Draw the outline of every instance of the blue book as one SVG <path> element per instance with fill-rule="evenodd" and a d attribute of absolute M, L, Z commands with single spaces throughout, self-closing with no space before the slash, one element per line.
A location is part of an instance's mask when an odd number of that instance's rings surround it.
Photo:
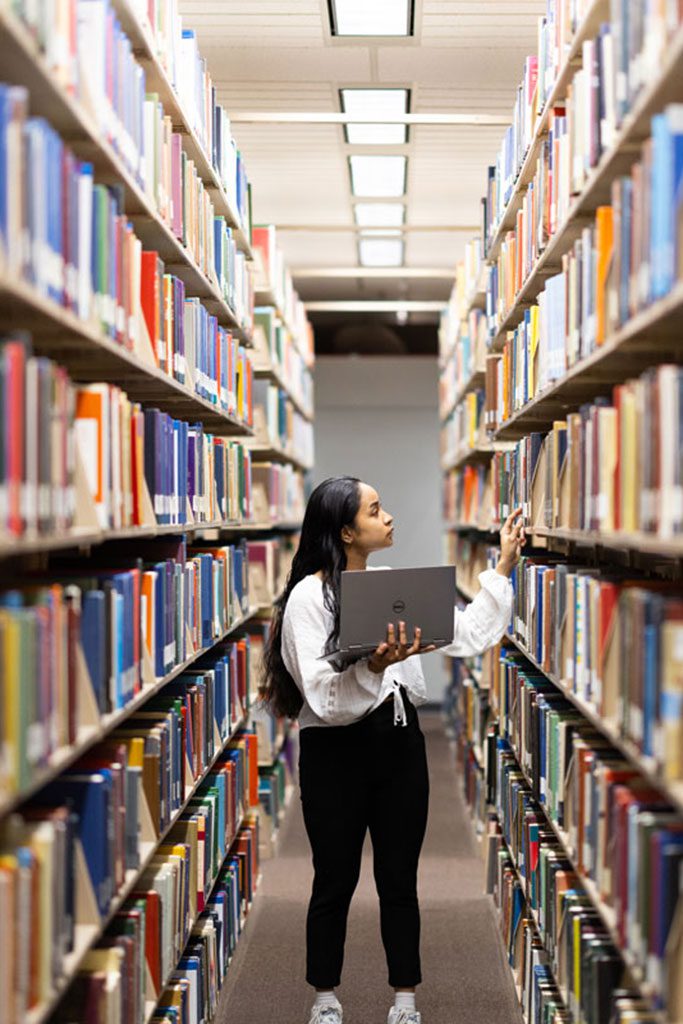
<path fill-rule="evenodd" d="M 50 806 L 70 805 L 75 813 L 75 832 L 80 840 L 100 915 L 106 915 L 113 895 L 114 880 L 113 875 L 114 817 L 112 806 L 112 775 L 107 769 L 87 774 L 65 773 L 41 791 L 41 803 Z"/>
<path fill-rule="evenodd" d="M 106 637 L 107 621 L 105 595 L 102 590 L 87 590 L 82 593 L 81 631 L 81 640 L 85 659 L 98 708 L 102 714 L 107 710 L 107 688 Z"/>
<path fill-rule="evenodd" d="M 213 560 L 212 556 L 207 553 L 198 555 L 200 566 L 201 621 L 201 647 L 208 647 L 212 643 L 213 635 L 213 582 L 212 578 L 213 572 L 212 566 Z"/>

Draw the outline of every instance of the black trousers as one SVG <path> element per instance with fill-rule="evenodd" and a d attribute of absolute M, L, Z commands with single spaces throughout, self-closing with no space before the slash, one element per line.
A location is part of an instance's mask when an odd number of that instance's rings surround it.
<path fill-rule="evenodd" d="M 307 920 L 307 983 L 324 990 L 340 984 L 349 905 L 359 878 L 362 849 L 367 829 L 371 834 L 375 880 L 380 904 L 381 933 L 388 965 L 389 985 L 395 988 L 411 988 L 421 982 L 419 945 L 420 921 L 417 893 L 417 867 L 427 821 L 429 786 L 424 739 L 415 709 L 404 695 L 408 725 L 394 725 L 393 699 L 385 703 L 360 721 L 341 727 L 308 727 L 300 733 L 300 784 L 304 819 L 313 854 L 314 878 Z"/>

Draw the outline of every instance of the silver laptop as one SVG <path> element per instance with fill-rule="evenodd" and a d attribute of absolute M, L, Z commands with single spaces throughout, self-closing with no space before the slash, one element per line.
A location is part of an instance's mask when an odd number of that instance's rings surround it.
<path fill-rule="evenodd" d="M 405 621 L 408 644 L 413 644 L 415 627 L 421 627 L 421 648 L 433 645 L 438 648 L 450 644 L 453 639 L 456 573 L 454 565 L 430 567 L 364 571 L 343 571 L 341 579 L 341 602 L 339 648 L 326 658 L 340 658 L 345 662 L 369 655 L 386 639 L 387 627 L 390 622 L 395 624 L 398 639 L 398 621 Z"/>

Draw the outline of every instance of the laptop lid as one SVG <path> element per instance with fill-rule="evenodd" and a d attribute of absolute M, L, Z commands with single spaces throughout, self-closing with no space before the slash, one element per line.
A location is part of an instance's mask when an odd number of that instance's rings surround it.
<path fill-rule="evenodd" d="M 346 571 L 342 573 L 339 648 L 343 653 L 358 650 L 374 650 L 386 638 L 387 624 L 405 621 L 409 645 L 413 643 L 415 627 L 420 625 L 422 632 L 421 644 L 443 646 L 452 642 L 456 593 L 454 565 L 386 570 Z"/>

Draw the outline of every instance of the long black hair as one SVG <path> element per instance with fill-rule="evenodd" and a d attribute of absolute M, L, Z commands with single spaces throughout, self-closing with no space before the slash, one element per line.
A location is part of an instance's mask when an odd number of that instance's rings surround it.
<path fill-rule="evenodd" d="M 326 649 L 328 653 L 335 648 L 339 636 L 340 616 L 339 597 L 342 571 L 346 568 L 346 555 L 341 536 L 343 527 L 352 525 L 360 509 L 360 482 L 356 477 L 342 476 L 327 479 L 317 486 L 309 498 L 303 522 L 299 544 L 283 594 L 276 604 L 264 657 L 265 678 L 259 695 L 275 715 L 295 718 L 304 704 L 301 692 L 284 664 L 281 648 L 283 618 L 289 597 L 295 586 L 307 576 L 322 571 L 324 604 L 333 617 L 333 627 L 327 641 Z"/>

